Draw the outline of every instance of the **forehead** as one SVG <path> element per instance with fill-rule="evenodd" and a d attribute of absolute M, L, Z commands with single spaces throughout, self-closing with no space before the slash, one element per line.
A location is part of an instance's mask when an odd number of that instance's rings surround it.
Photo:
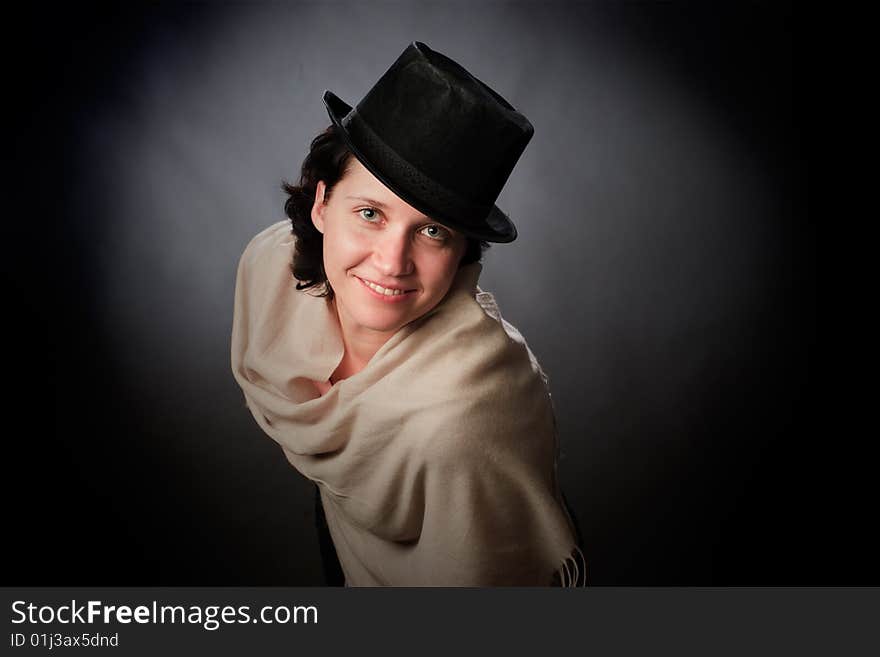
<path fill-rule="evenodd" d="M 362 199 L 369 199 L 384 208 L 399 214 L 424 220 L 429 218 L 400 198 L 362 165 L 356 158 L 352 158 L 346 174 L 337 186 L 342 193 L 342 200 L 346 203 L 353 204 L 370 202 Z M 350 196 L 363 197 L 356 200 L 349 198 Z"/>

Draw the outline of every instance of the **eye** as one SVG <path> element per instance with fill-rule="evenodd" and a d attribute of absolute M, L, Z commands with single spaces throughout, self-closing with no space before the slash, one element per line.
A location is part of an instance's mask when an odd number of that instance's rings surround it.
<path fill-rule="evenodd" d="M 436 224 L 432 224 L 424 227 L 420 232 L 433 240 L 444 241 L 450 237 L 449 231 L 445 228 Z"/>
<path fill-rule="evenodd" d="M 374 223 L 378 220 L 379 216 L 378 209 L 367 207 L 369 208 L 364 208 L 357 211 L 361 217 L 366 221 L 370 223 Z M 366 215 L 362 213 L 371 213 Z"/>

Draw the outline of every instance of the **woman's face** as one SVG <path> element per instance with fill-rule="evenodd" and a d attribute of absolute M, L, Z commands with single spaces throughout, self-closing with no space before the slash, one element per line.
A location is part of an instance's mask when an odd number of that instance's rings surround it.
<path fill-rule="evenodd" d="M 323 256 L 325 272 L 335 294 L 335 302 L 344 330 L 375 339 L 390 338 L 398 329 L 433 309 L 443 298 L 451 286 L 467 244 L 463 235 L 431 220 L 398 197 L 374 176 L 355 158 L 351 158 L 348 172 L 337 182 L 325 204 L 325 184 L 319 181 L 311 214 L 312 222 L 323 235 Z"/>

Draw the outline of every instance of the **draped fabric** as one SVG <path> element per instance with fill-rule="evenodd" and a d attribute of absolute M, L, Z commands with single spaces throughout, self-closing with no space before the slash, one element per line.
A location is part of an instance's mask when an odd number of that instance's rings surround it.
<path fill-rule="evenodd" d="M 481 264 L 461 266 L 448 294 L 432 311 L 398 330 L 360 372 L 335 384 L 322 397 L 313 381 L 328 381 L 344 355 L 341 329 L 331 302 L 298 289 L 290 267 L 295 239 L 286 219 L 265 229 L 253 238 L 241 256 L 237 273 L 231 346 L 232 372 L 259 427 L 281 447 L 291 466 L 318 485 L 329 530 L 348 586 L 429 586 L 572 585 L 585 580 L 586 565 L 576 543 L 574 525 L 562 502 L 556 475 L 557 433 L 546 377 L 519 332 L 502 318 L 492 295 L 477 287 Z"/>

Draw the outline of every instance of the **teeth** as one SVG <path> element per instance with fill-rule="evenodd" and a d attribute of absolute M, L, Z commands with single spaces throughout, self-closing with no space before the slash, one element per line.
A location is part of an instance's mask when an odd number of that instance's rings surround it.
<path fill-rule="evenodd" d="M 361 279 L 366 285 L 378 293 L 388 296 L 396 296 L 404 293 L 404 290 L 394 290 L 388 289 L 368 281 Z"/>

